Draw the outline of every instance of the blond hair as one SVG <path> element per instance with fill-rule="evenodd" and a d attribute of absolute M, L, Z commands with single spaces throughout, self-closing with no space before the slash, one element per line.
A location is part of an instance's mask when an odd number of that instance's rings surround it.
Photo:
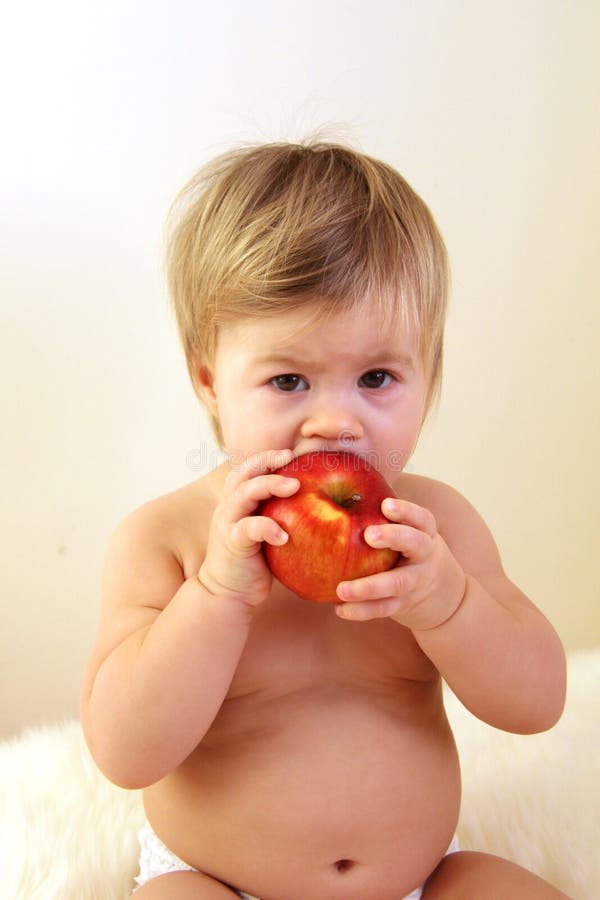
<path fill-rule="evenodd" d="M 167 272 L 170 292 L 192 382 L 198 393 L 200 369 L 213 365 L 219 327 L 243 316 L 264 316 L 317 303 L 320 315 L 359 306 L 367 299 L 378 301 L 386 318 L 413 324 L 428 378 L 427 410 L 440 389 L 442 369 L 443 337 L 448 278 L 446 249 L 429 209 L 406 181 L 389 165 L 336 143 L 319 142 L 302 144 L 277 143 L 233 149 L 200 168 L 177 197 L 170 212 L 167 251 Z M 217 438 L 221 438 L 217 421 L 213 422 Z"/>

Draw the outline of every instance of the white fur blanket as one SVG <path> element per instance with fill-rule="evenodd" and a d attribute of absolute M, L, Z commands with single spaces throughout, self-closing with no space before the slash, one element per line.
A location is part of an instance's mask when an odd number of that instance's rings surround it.
<path fill-rule="evenodd" d="M 551 881 L 576 900 L 600 899 L 600 719 L 599 714 L 600 650 L 575 652 L 569 659 L 569 692 L 565 715 L 556 727 L 543 735 L 517 736 L 497 731 L 474 719 L 448 691 L 447 706 L 460 752 L 463 775 L 463 801 L 459 832 L 462 848 L 485 850 L 510 858 Z M 0 897 L 4 900 L 119 900 L 128 896 L 137 865 L 137 832 L 143 817 L 140 792 L 127 792 L 111 785 L 98 773 L 85 746 L 78 721 L 28 731 L 0 744 Z"/>

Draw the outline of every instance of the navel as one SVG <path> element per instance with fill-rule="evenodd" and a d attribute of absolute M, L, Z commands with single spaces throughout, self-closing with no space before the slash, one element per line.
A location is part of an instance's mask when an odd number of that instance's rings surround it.
<path fill-rule="evenodd" d="M 343 858 L 335 861 L 334 866 L 338 872 L 343 873 L 348 871 L 355 865 L 354 861 L 349 859 Z"/>

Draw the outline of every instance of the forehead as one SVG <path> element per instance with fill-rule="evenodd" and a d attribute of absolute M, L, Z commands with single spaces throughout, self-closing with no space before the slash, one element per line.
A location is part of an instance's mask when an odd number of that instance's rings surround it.
<path fill-rule="evenodd" d="M 217 342 L 217 352 L 240 354 L 258 361 L 270 357 L 292 358 L 298 356 L 309 358 L 330 355 L 338 357 L 366 356 L 376 358 L 382 356 L 416 357 L 418 353 L 415 332 L 400 315 L 390 318 L 376 303 L 367 303 L 359 308 L 325 311 L 316 306 L 294 309 L 262 317 L 246 316 L 225 325 L 220 329 Z"/>

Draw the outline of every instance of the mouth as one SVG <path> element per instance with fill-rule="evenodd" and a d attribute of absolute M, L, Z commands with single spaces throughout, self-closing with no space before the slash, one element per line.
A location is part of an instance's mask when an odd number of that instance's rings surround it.
<path fill-rule="evenodd" d="M 294 448 L 294 453 L 296 457 L 315 452 L 323 452 L 351 453 L 358 456 L 368 454 L 368 451 L 361 451 L 356 448 L 351 447 L 341 442 L 338 441 L 334 442 L 319 442 L 311 443 L 309 442 L 301 444 Z"/>
<path fill-rule="evenodd" d="M 295 458 L 311 453 L 331 453 L 344 454 L 358 458 L 372 468 L 383 474 L 393 472 L 400 471 L 404 468 L 406 461 L 397 454 L 389 450 L 385 453 L 364 447 L 349 447 L 335 441 L 308 441 L 299 443 L 293 450 Z"/>
<path fill-rule="evenodd" d="M 332 453 L 343 454 L 359 458 L 373 467 L 379 470 L 381 466 L 381 459 L 379 454 L 366 448 L 349 447 L 337 442 L 318 442 L 312 443 L 301 444 L 293 449 L 295 459 L 301 457 L 307 454 L 314 453 Z"/>

